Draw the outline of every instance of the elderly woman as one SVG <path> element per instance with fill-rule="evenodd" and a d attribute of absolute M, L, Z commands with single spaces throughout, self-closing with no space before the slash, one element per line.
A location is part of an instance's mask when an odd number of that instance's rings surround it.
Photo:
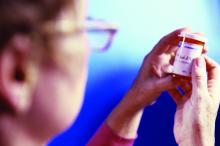
<path fill-rule="evenodd" d="M 85 27 L 86 5 L 86 0 L 0 0 L 0 7 L 0 110 L 0 146 L 38 146 L 45 145 L 51 137 L 66 129 L 75 120 L 83 101 L 84 88 L 86 83 L 88 57 L 90 51 L 87 43 Z M 137 77 L 131 88 L 119 104 L 112 112 L 107 119 L 88 144 L 90 146 L 128 146 L 132 145 L 137 135 L 137 131 L 144 107 L 151 104 L 163 90 L 169 90 L 171 95 L 173 96 L 178 106 L 175 118 L 174 133 L 178 144 L 185 146 L 214 146 L 214 128 L 219 102 L 220 95 L 217 89 L 220 83 L 219 66 L 216 62 L 207 57 L 202 57 L 195 60 L 192 69 L 192 89 L 191 83 L 174 78 L 170 74 L 172 67 L 171 61 L 173 57 L 178 34 L 182 31 L 189 31 L 184 29 L 180 29 L 173 32 L 162 38 L 149 54 L 144 59 L 143 64 Z M 176 86 L 180 86 L 187 93 L 183 96 L 176 90 Z M 206 79 L 206 71 L 209 75 Z"/>

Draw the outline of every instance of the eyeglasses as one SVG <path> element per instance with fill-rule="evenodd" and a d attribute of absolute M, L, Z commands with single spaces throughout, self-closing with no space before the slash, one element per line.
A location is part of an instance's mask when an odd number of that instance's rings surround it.
<path fill-rule="evenodd" d="M 86 29 L 88 33 L 88 37 L 91 49 L 94 51 L 105 51 L 109 49 L 113 41 L 114 37 L 118 30 L 117 26 L 115 24 L 107 22 L 102 20 L 96 19 L 94 19 L 90 17 L 88 17 L 86 21 Z"/>
<path fill-rule="evenodd" d="M 88 36 L 89 45 L 92 50 L 93 51 L 97 52 L 101 52 L 105 51 L 109 49 L 113 41 L 114 37 L 118 30 L 118 28 L 115 24 L 107 22 L 103 20 L 99 19 L 95 19 L 91 17 L 88 17 L 86 20 L 85 26 L 80 26 L 80 27 L 72 21 L 70 20 L 59 20 L 59 22 L 54 25 L 55 24 L 50 23 L 43 26 L 43 28 L 46 32 L 48 34 L 52 36 L 58 36 L 58 37 L 75 34 L 77 38 L 77 34 L 82 34 L 80 33 L 85 32 L 89 35 Z M 53 26 L 55 27 L 50 27 Z"/>

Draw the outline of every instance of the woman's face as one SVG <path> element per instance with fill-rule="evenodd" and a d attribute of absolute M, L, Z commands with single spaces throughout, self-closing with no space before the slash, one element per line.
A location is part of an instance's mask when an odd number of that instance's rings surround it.
<path fill-rule="evenodd" d="M 38 75 L 37 81 L 33 91 L 32 98 L 32 103 L 30 111 L 27 114 L 27 121 L 29 128 L 33 134 L 37 136 L 42 138 L 46 137 L 51 136 L 61 131 L 69 126 L 75 119 L 81 107 L 83 99 L 84 90 L 86 82 L 87 74 L 87 64 L 89 53 L 89 51 L 86 40 L 86 36 L 83 31 L 82 33 L 64 35 L 60 37 L 55 37 L 52 41 L 54 48 L 53 49 L 54 54 L 53 55 L 55 59 L 51 60 L 49 59 L 45 62 L 40 65 Z M 62 11 L 61 15 L 57 19 L 55 25 L 62 27 L 62 22 L 71 20 L 74 26 L 79 27 L 83 26 L 85 18 L 86 12 L 86 0 L 81 0 L 79 1 L 75 1 L 75 6 L 71 6 Z"/>

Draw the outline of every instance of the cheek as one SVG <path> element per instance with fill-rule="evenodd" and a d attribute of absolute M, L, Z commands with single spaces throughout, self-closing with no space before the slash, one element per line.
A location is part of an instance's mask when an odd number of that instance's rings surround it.
<path fill-rule="evenodd" d="M 82 105 L 85 85 L 87 77 L 87 68 L 88 50 L 85 44 L 85 39 L 81 38 L 74 40 L 70 43 L 70 39 L 64 39 L 63 43 L 58 43 L 54 50 L 52 57 L 49 61 L 42 65 L 43 67 L 40 68 L 40 72 L 38 75 L 38 81 L 36 84 L 32 98 L 33 99 L 31 109 L 27 116 L 26 122 L 33 133 L 39 137 L 46 138 L 53 136 L 58 133 L 69 127 L 70 125 L 76 118 Z M 71 45 L 64 45 L 68 42 Z"/>
<path fill-rule="evenodd" d="M 86 73 L 82 73 L 81 76 L 77 76 L 77 78 L 73 78 L 73 77 L 58 71 L 48 71 L 41 74 L 33 96 L 32 108 L 30 114 L 29 112 L 29 116 L 31 123 L 31 127 L 34 127 L 35 134 L 45 135 L 44 137 L 52 136 L 60 132 L 69 127 L 72 122 L 75 121 L 81 107 L 83 100 L 83 96 L 85 83 L 85 79 Z"/>

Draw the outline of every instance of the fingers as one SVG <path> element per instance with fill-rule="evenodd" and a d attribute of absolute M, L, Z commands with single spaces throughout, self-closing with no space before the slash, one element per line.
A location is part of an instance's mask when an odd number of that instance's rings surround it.
<path fill-rule="evenodd" d="M 209 57 L 205 55 L 204 56 L 206 63 L 208 75 L 208 79 L 210 80 L 211 79 L 219 78 L 220 76 L 220 68 L 219 64 Z"/>
<path fill-rule="evenodd" d="M 162 67 L 162 71 L 165 73 L 169 74 L 173 72 L 173 65 L 168 64 L 163 66 Z"/>
<path fill-rule="evenodd" d="M 179 29 L 178 29 L 168 34 L 162 38 L 154 48 L 154 50 L 157 54 L 158 53 L 169 51 L 167 50 L 171 47 L 166 47 L 171 44 L 176 46 L 178 43 L 178 36 L 181 32 L 186 31 L 188 32 L 192 30 L 189 28 L 181 28 Z"/>
<path fill-rule="evenodd" d="M 204 46 L 202 51 L 202 55 L 203 54 L 207 53 L 208 49 L 208 47 L 206 46 Z"/>
<path fill-rule="evenodd" d="M 154 85 L 153 88 L 158 88 L 156 89 L 160 91 L 159 92 L 166 90 L 178 89 L 176 87 L 180 86 L 183 92 L 184 93 L 180 95 L 183 95 L 188 92 L 192 89 L 192 85 L 190 81 L 185 79 L 182 79 L 178 77 L 174 77 L 171 75 L 161 78 L 157 78 L 153 80 L 152 84 Z M 181 93 L 180 90 L 179 93 Z"/>
<path fill-rule="evenodd" d="M 207 56 L 204 56 L 206 63 L 207 67 L 208 79 L 208 84 L 209 94 L 212 98 L 216 98 L 219 102 L 220 100 L 220 93 L 219 89 L 220 85 L 220 68 L 219 64 L 212 59 Z"/>
<path fill-rule="evenodd" d="M 171 96 L 177 105 L 179 105 L 181 103 L 183 95 L 175 88 L 176 89 L 172 89 L 168 90 L 169 95 Z"/>
<path fill-rule="evenodd" d="M 203 94 L 203 93 L 207 95 L 208 91 L 207 82 L 206 67 L 206 63 L 205 62 L 204 57 L 198 57 L 200 58 L 196 58 L 193 62 L 192 71 L 192 79 L 193 89 L 194 93 L 198 95 L 199 94 Z"/>
<path fill-rule="evenodd" d="M 180 85 L 182 81 L 176 78 L 172 77 L 172 75 L 169 75 L 169 76 L 161 78 L 155 80 L 153 84 L 154 84 L 154 88 L 158 89 L 157 90 L 157 92 L 161 92 L 166 90 L 170 90 L 176 88 L 176 86 Z"/>
<path fill-rule="evenodd" d="M 154 48 L 154 52 L 158 53 L 165 52 L 170 53 L 176 51 L 177 47 L 176 47 L 179 41 L 179 39 L 178 35 L 182 32 L 192 33 L 197 34 L 203 36 L 204 36 L 204 34 L 200 32 L 193 32 L 191 28 L 189 27 L 184 27 L 186 28 L 181 28 L 174 31 L 164 36 L 157 44 Z M 203 50 L 202 53 L 206 53 L 208 49 L 206 46 L 202 48 L 204 49 Z"/>
<path fill-rule="evenodd" d="M 192 32 L 191 28 L 187 27 L 183 28 L 181 28 L 174 31 L 168 34 L 161 39 L 161 42 L 169 43 L 173 44 L 174 42 L 176 46 L 177 43 L 175 42 L 172 41 L 178 41 L 179 39 L 178 40 L 178 35 L 182 32 Z"/>
<path fill-rule="evenodd" d="M 182 82 L 182 84 L 180 86 L 181 89 L 183 93 L 181 94 L 184 95 L 188 93 L 192 90 L 192 86 L 191 82 L 187 81 L 186 81 Z"/>
<path fill-rule="evenodd" d="M 192 85 L 191 83 L 187 81 L 183 81 L 182 83 L 181 81 L 181 85 L 174 89 L 168 90 L 168 92 L 173 99 L 176 103 L 178 105 L 182 104 L 190 97 L 192 89 Z"/>

